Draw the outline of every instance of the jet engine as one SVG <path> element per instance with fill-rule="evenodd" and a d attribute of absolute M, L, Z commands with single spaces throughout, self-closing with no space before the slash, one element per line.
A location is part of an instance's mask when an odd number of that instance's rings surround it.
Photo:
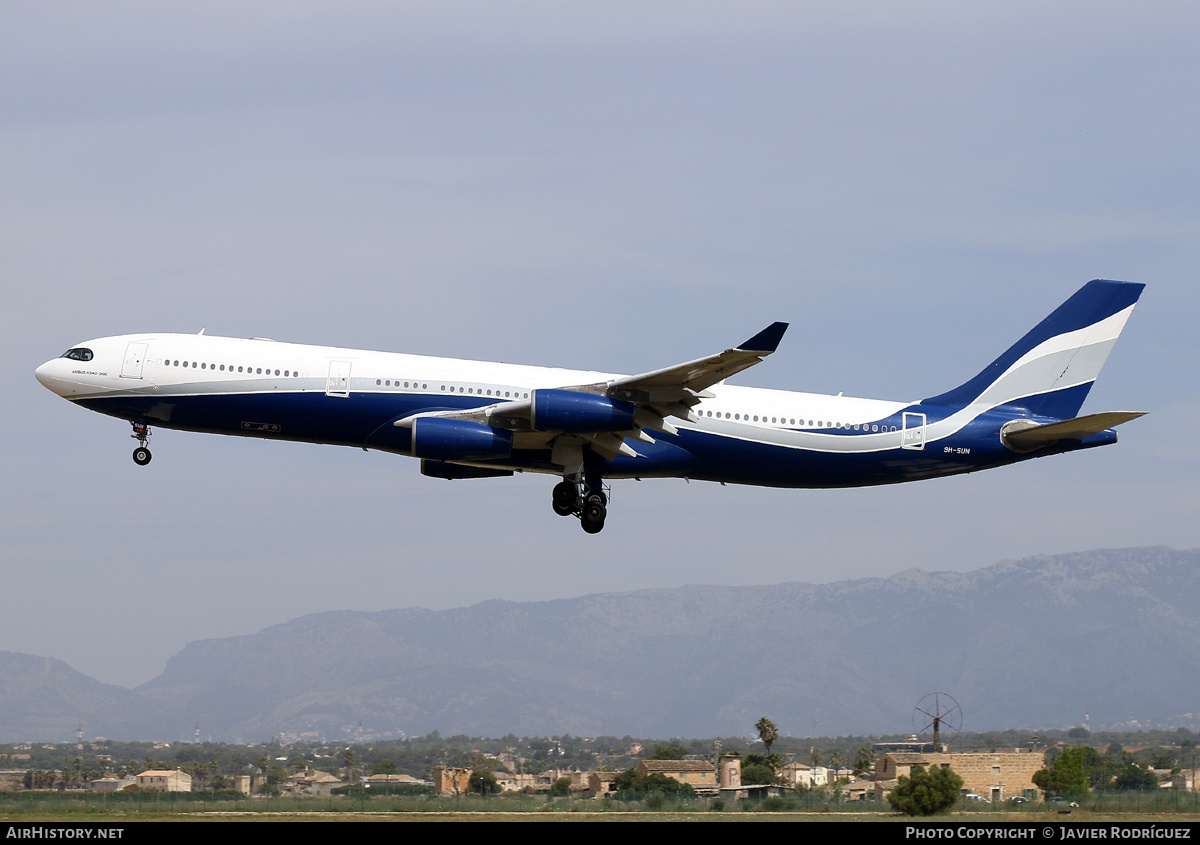
<path fill-rule="evenodd" d="M 420 417 L 413 421 L 412 451 L 415 457 L 444 461 L 471 460 L 483 460 L 509 457 L 512 447 L 512 433 L 480 423 L 436 417 Z"/>
<path fill-rule="evenodd" d="M 571 433 L 588 433 L 631 430 L 635 428 L 634 417 L 636 406 L 627 402 L 611 399 L 601 395 L 558 389 L 541 389 L 533 391 L 531 426 L 537 431 Z"/>

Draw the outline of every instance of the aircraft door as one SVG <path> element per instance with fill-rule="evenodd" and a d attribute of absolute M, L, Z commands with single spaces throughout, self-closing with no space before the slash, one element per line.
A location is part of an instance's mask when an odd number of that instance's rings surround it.
<path fill-rule="evenodd" d="M 925 431 L 927 418 L 924 413 L 904 412 L 902 416 L 902 448 L 913 450 L 923 450 L 925 443 Z"/>
<path fill-rule="evenodd" d="M 148 344 L 144 342 L 130 342 L 127 347 L 124 358 L 120 375 L 123 378 L 141 379 L 144 361 Z"/>
<path fill-rule="evenodd" d="M 333 397 L 349 397 L 351 362 L 334 360 L 330 362 L 330 366 L 327 380 L 326 395 Z"/>

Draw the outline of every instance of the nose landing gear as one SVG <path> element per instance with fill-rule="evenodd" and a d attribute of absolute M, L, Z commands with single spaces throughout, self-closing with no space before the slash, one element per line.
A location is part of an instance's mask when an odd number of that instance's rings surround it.
<path fill-rule="evenodd" d="M 140 466 L 145 466 L 152 460 L 152 454 L 147 446 L 151 431 L 147 424 L 131 421 L 133 432 L 130 436 L 138 441 L 139 445 L 133 452 L 133 459 L 136 464 Z"/>

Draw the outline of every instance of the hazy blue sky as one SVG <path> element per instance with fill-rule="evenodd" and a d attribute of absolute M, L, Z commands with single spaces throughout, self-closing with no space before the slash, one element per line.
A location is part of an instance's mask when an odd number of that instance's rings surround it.
<path fill-rule="evenodd" d="M 58 657 L 100 680 L 132 686 L 152 678 L 188 640 L 243 634 L 311 611 L 458 606 L 489 599 L 531 600 L 697 583 L 756 584 L 886 576 L 907 568 L 972 569 L 1009 557 L 1145 544 L 1200 546 L 1197 357 L 1200 110 L 1199 8 L 1194 3 L 440 2 L 289 3 L 5 3 L 0 6 L 0 270 L 3 274 L 3 606 L 0 649 Z M 141 331 L 187 331 L 636 373 L 718 351 L 781 319 L 793 324 L 778 353 L 735 383 L 902 400 L 931 395 L 966 380 L 1090 278 L 1142 280 L 1149 286 L 1084 410 L 1149 410 L 1150 416 L 1123 427 L 1120 445 L 965 477 L 887 488 L 835 491 L 763 490 L 671 481 L 615 482 L 607 528 L 595 537 L 550 512 L 551 477 L 449 482 L 420 477 L 417 462 L 374 452 L 158 431 L 149 468 L 132 464 L 128 424 L 72 407 L 35 382 L 33 368 L 84 338 Z"/>

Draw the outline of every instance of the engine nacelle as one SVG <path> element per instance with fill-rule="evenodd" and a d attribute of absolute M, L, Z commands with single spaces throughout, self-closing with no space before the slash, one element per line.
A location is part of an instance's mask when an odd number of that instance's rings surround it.
<path fill-rule="evenodd" d="M 482 423 L 436 417 L 420 417 L 413 421 L 412 450 L 415 457 L 444 461 L 469 460 L 482 460 L 507 457 L 511 454 L 512 436 L 510 432 L 494 428 Z"/>
<path fill-rule="evenodd" d="M 599 395 L 559 389 L 540 389 L 533 392 L 531 426 L 536 431 L 574 433 L 621 431 L 636 428 L 633 421 L 635 409 L 633 404 Z"/>

